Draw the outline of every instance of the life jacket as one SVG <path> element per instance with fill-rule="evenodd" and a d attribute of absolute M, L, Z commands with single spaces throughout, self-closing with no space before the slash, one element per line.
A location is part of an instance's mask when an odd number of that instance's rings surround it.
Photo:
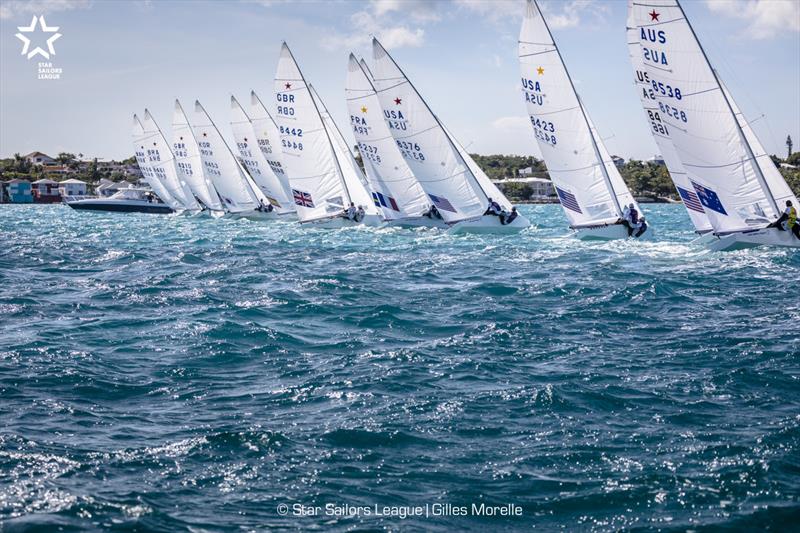
<path fill-rule="evenodd" d="M 633 224 L 637 224 L 639 219 L 638 212 L 635 208 L 631 208 L 633 209 L 630 209 L 629 217 L 629 221 Z"/>
<path fill-rule="evenodd" d="M 797 222 L 797 211 L 794 206 L 789 206 L 787 209 L 788 212 L 786 214 L 788 215 L 787 224 L 788 228 L 792 228 Z"/>

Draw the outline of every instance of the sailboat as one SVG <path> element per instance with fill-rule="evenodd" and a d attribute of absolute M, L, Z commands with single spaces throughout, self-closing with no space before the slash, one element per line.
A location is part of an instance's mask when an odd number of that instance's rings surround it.
<path fill-rule="evenodd" d="M 253 182 L 247 172 L 232 152 L 213 122 L 199 101 L 195 101 L 195 120 L 193 125 L 194 133 L 198 143 L 201 158 L 205 171 L 212 181 L 221 199 L 226 211 L 231 214 L 256 218 L 267 218 L 271 216 L 267 209 L 269 202 Z"/>
<path fill-rule="evenodd" d="M 671 141 L 672 125 L 666 123 L 668 108 L 658 102 L 651 80 L 643 61 L 640 43 L 640 31 L 633 20 L 632 0 L 628 0 L 627 40 L 630 58 L 634 73 L 634 83 L 651 132 L 671 178 L 697 234 L 701 236 L 695 243 L 709 242 L 715 238 L 711 234 L 713 228 L 695 192 L 688 175 Z"/>
<path fill-rule="evenodd" d="M 271 208 L 267 208 L 277 216 L 285 218 L 295 214 L 294 202 L 289 191 L 285 190 L 279 178 L 273 171 L 269 163 L 259 147 L 252 121 L 234 96 L 231 96 L 231 109 L 232 113 L 231 126 L 241 161 L 260 190 L 267 199 Z"/>
<path fill-rule="evenodd" d="M 732 250 L 764 245 L 800 247 L 800 241 L 789 232 L 773 226 L 787 200 L 797 207 L 798 201 L 760 143 L 713 68 L 678 0 L 647 0 L 647 3 L 631 2 L 629 17 L 638 32 L 641 57 L 665 123 L 670 129 L 671 142 L 687 174 L 693 190 L 713 229 L 713 240 L 706 245 L 712 250 Z"/>
<path fill-rule="evenodd" d="M 625 207 L 632 204 L 638 212 L 642 212 L 619 173 L 577 93 L 556 44 L 535 0 L 528 0 L 519 40 L 519 56 L 522 75 L 522 87 L 532 127 L 550 176 L 563 209 L 576 236 L 582 239 L 619 239 L 629 237 L 628 228 L 621 223 Z M 646 229 L 644 236 L 652 236 L 652 229 Z"/>
<path fill-rule="evenodd" d="M 436 116 L 394 60 L 377 40 L 373 39 L 374 76 L 373 81 L 383 112 L 384 119 L 395 142 L 406 162 L 428 197 L 429 205 L 435 206 L 445 223 L 456 231 L 493 232 L 515 232 L 529 226 L 529 221 L 519 213 L 510 224 L 502 224 L 500 217 L 486 214 L 490 198 L 499 204 L 505 212 L 510 213 L 513 207 L 506 197 L 495 188 L 488 190 L 475 174 L 477 166 L 467 153 L 457 145 Z"/>
<path fill-rule="evenodd" d="M 208 209 L 215 214 L 224 214 L 224 207 L 211 179 L 205 172 L 195 135 L 179 101 L 175 99 L 172 124 L 173 134 L 173 142 L 172 147 L 176 165 L 179 173 L 190 188 L 195 197 Z"/>
<path fill-rule="evenodd" d="M 294 200 L 301 223 L 312 223 L 327 227 L 340 227 L 358 224 L 376 225 L 382 223 L 383 217 L 374 204 L 370 194 L 359 176 L 360 171 L 346 145 L 342 147 L 343 139 L 337 139 L 338 130 L 319 99 L 314 96 L 287 44 L 283 42 L 275 80 L 275 88 L 277 104 L 275 117 L 278 125 L 284 162 L 288 172 Z M 343 217 L 344 210 L 352 204 L 362 207 L 365 212 L 364 220 L 356 221 Z"/>
<path fill-rule="evenodd" d="M 137 163 L 143 175 L 144 179 L 159 198 L 163 202 L 173 210 L 178 211 L 183 211 L 183 204 L 173 196 L 163 182 L 161 178 L 156 172 L 153 167 L 149 153 L 151 149 L 147 144 L 150 137 L 145 131 L 143 125 L 135 113 L 133 119 L 133 129 L 132 133 L 134 150 Z"/>
<path fill-rule="evenodd" d="M 258 147 L 266 160 L 272 171 L 280 182 L 282 188 L 288 198 L 293 199 L 292 190 L 283 160 L 283 155 L 280 146 L 280 137 L 278 127 L 272 116 L 254 91 L 251 91 L 250 106 L 250 117 Z"/>
<path fill-rule="evenodd" d="M 400 152 L 383 117 L 383 113 L 373 84 L 371 80 L 372 76 L 366 64 L 350 53 L 346 83 L 346 97 L 350 120 L 350 125 L 358 146 L 375 205 L 379 208 L 390 225 L 411 226 L 432 226 L 447 227 L 444 221 L 423 216 L 430 204 L 430 201 Z"/>
<path fill-rule="evenodd" d="M 197 212 L 202 209 L 200 205 L 195 198 L 187 182 L 179 176 L 174 155 L 170 146 L 151 114 L 145 109 L 142 125 L 145 133 L 142 143 L 147 150 L 147 155 L 152 169 L 169 192 L 172 197 L 179 202 L 184 210 Z"/>

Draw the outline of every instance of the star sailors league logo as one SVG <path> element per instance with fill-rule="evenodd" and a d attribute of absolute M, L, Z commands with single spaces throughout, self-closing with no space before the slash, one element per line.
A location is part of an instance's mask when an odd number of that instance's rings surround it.
<path fill-rule="evenodd" d="M 31 59 L 38 55 L 48 61 L 44 62 L 40 61 L 38 64 L 38 79 L 60 79 L 62 68 L 54 68 L 50 60 L 56 54 L 54 44 L 63 34 L 58 33 L 59 26 L 48 26 L 43 15 L 39 16 L 34 15 L 29 26 L 18 26 L 19 33 L 15 35 L 23 44 L 21 55 L 26 56 L 27 59 Z"/>

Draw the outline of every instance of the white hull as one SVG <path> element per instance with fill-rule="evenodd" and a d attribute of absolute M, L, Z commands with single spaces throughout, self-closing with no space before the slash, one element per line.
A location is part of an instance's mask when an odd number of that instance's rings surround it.
<path fill-rule="evenodd" d="M 796 248 L 800 248 L 800 239 L 798 239 L 789 231 L 783 231 L 776 228 L 766 228 L 762 229 L 744 231 L 718 236 L 712 234 L 713 239 L 706 245 L 709 250 L 714 251 L 732 251 L 762 246 L 779 246 Z"/>
<path fill-rule="evenodd" d="M 253 210 L 255 211 L 240 212 L 238 213 L 231 213 L 228 215 L 232 218 L 243 218 L 251 220 L 273 220 L 296 221 L 298 216 L 294 212 L 280 213 L 276 211 L 269 212 Z"/>
<path fill-rule="evenodd" d="M 711 231 L 701 234 L 690 242 L 694 245 L 705 246 L 718 239 Z"/>
<path fill-rule="evenodd" d="M 406 228 L 413 228 L 422 227 L 448 229 L 448 225 L 442 220 L 436 219 L 432 219 L 428 217 L 421 216 L 419 217 L 412 217 L 400 219 L 390 220 L 386 222 L 388 226 L 392 226 Z"/>
<path fill-rule="evenodd" d="M 451 226 L 450 233 L 516 233 L 530 226 L 529 220 L 525 216 L 519 215 L 511 224 L 503 225 L 500 222 L 499 217 L 491 215 L 485 215 L 483 216 L 458 222 Z"/>
<path fill-rule="evenodd" d="M 383 224 L 384 220 L 380 215 L 366 215 L 362 221 L 358 222 L 339 216 L 309 221 L 302 221 L 301 223 L 316 228 L 335 229 L 348 227 L 361 226 L 379 226 Z"/>
<path fill-rule="evenodd" d="M 650 240 L 653 236 L 653 231 L 651 226 L 648 227 L 644 234 L 637 238 L 628 236 L 627 228 L 623 225 L 619 224 L 611 224 L 607 225 L 602 225 L 573 229 L 573 235 L 580 240 L 616 240 L 621 239 Z"/>

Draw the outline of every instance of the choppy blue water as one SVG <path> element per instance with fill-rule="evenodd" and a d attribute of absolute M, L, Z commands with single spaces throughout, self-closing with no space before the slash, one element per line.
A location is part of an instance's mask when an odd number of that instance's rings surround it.
<path fill-rule="evenodd" d="M 797 287 L 800 253 L 779 248 L 712 254 L 692 246 L 690 224 L 681 206 L 646 206 L 659 235 L 655 242 L 586 243 L 564 238 L 564 218 L 557 205 L 523 207 L 538 227 L 514 236 L 455 236 L 430 230 L 373 229 L 313 230 L 294 224 L 166 216 L 75 212 L 61 206 L 1 206 L 0 224 L 0 531 L 83 529 L 229 531 L 274 528 L 475 530 L 532 528 L 580 530 L 796 527 L 800 520 L 800 304 Z M 475 516 L 479 504 L 520 506 L 522 516 Z M 425 506 L 429 516 L 373 516 L 377 509 Z M 329 516 L 368 506 L 371 516 Z M 463 506 L 468 516 L 451 516 Z"/>

